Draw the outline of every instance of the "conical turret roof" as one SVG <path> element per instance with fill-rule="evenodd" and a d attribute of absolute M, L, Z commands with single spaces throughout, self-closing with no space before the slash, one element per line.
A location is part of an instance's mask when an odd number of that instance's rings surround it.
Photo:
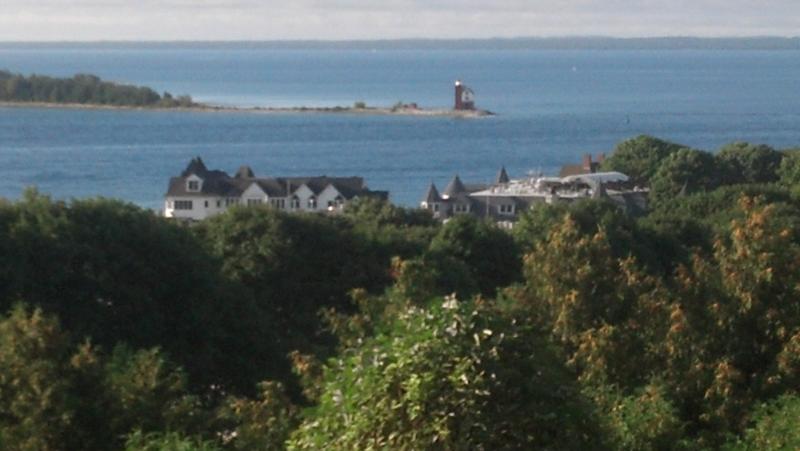
<path fill-rule="evenodd" d="M 499 184 L 506 184 L 510 182 L 510 179 L 508 175 L 504 166 L 502 166 L 497 176 L 496 183 Z"/>
<path fill-rule="evenodd" d="M 431 203 L 441 202 L 442 199 L 434 183 L 431 183 L 424 198 L 422 202 Z"/>
<path fill-rule="evenodd" d="M 455 175 L 451 182 L 447 186 L 442 194 L 448 197 L 452 197 L 462 193 L 466 192 L 466 189 L 464 185 L 461 181 L 458 175 Z"/>

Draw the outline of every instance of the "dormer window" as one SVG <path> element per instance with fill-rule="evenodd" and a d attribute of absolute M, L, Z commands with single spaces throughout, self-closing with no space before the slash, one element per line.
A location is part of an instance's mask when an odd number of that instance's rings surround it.
<path fill-rule="evenodd" d="M 186 187 L 187 191 L 192 192 L 199 192 L 201 189 L 201 179 L 197 178 L 196 176 L 192 176 L 186 183 Z"/>

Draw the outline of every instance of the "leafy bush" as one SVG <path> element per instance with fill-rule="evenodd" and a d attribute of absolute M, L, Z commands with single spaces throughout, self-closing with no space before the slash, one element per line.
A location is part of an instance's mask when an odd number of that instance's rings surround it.
<path fill-rule="evenodd" d="M 581 397 L 570 373 L 563 368 L 547 343 L 518 322 L 504 317 L 486 306 L 458 302 L 454 297 L 427 309 L 410 306 L 402 311 L 376 336 L 330 360 L 326 366 L 321 399 L 288 442 L 288 449 L 534 449 L 547 448 L 576 449 L 583 446 L 597 446 L 602 437 L 589 407 Z"/>

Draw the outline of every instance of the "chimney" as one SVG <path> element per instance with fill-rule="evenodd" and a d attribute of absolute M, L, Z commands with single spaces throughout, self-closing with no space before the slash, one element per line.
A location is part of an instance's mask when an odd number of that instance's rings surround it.
<path fill-rule="evenodd" d="M 591 172 L 592 168 L 592 158 L 591 154 L 585 154 L 584 153 L 582 166 L 583 170 Z"/>

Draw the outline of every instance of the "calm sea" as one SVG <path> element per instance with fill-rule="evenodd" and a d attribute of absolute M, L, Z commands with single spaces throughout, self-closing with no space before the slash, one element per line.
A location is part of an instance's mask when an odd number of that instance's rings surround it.
<path fill-rule="evenodd" d="M 456 172 L 466 181 L 489 182 L 503 164 L 514 178 L 530 171 L 554 172 L 563 163 L 577 162 L 583 153 L 609 151 L 619 140 L 645 133 L 710 150 L 737 139 L 765 143 L 781 148 L 800 145 L 800 51 L 652 51 L 510 50 L 506 51 L 392 50 L 291 50 L 187 47 L 177 48 L 82 46 L 31 47 L 6 45 L 0 48 L 0 67 L 19 72 L 66 76 L 79 72 L 96 74 L 108 80 L 146 85 L 175 94 L 189 93 L 202 102 L 243 106 L 331 106 L 363 101 L 370 105 L 390 105 L 402 100 L 430 107 L 450 106 L 453 80 L 461 78 L 476 91 L 479 106 L 499 113 L 496 117 L 474 120 L 446 118 L 384 117 L 306 114 L 203 113 L 0 108 L 0 197 L 17 198 L 25 187 L 34 185 L 57 198 L 100 196 L 121 198 L 149 208 L 159 208 L 170 176 L 178 174 L 192 156 L 201 155 L 209 167 L 233 171 L 243 163 L 252 166 L 257 175 L 361 175 L 373 189 L 389 190 L 395 203 L 415 205 L 433 180 L 441 189 Z"/>

